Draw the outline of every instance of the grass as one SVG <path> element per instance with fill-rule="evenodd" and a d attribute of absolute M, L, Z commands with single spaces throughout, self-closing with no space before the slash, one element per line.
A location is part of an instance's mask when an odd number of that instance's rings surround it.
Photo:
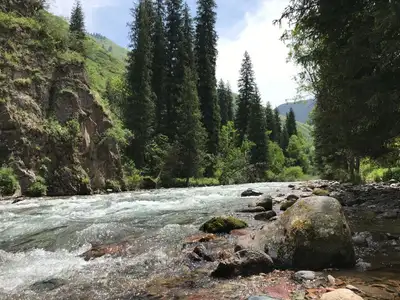
<path fill-rule="evenodd" d="M 121 61 L 125 61 L 127 59 L 128 51 L 127 49 L 120 46 L 115 43 L 107 38 L 99 34 L 90 34 L 91 38 L 93 38 L 96 42 L 98 44 L 112 56 Z"/>

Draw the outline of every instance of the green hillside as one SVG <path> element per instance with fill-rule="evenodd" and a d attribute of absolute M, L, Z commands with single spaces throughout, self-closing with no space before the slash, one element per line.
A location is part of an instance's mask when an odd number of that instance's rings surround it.
<path fill-rule="evenodd" d="M 100 46 L 114 57 L 122 61 L 125 61 L 127 57 L 128 51 L 127 49 L 120 46 L 115 43 L 104 36 L 100 34 L 96 33 L 90 35 Z"/>
<path fill-rule="evenodd" d="M 308 125 L 309 124 L 302 123 L 298 121 L 296 122 L 298 131 L 307 141 L 311 141 L 312 139 L 312 126 Z M 286 117 L 281 115 L 281 119 L 282 123 L 284 123 L 286 119 Z"/>
<path fill-rule="evenodd" d="M 100 93 L 103 93 L 105 89 L 107 81 L 114 76 L 123 74 L 125 67 L 125 58 L 127 54 L 127 50 L 119 46 L 105 38 L 101 38 L 90 35 L 88 35 L 86 42 L 86 64 L 85 64 L 91 86 L 91 88 Z M 67 22 L 64 18 L 48 14 L 48 16 L 52 21 L 60 36 L 68 36 L 68 28 L 69 26 Z M 112 46 L 112 51 L 110 52 L 107 45 Z"/>

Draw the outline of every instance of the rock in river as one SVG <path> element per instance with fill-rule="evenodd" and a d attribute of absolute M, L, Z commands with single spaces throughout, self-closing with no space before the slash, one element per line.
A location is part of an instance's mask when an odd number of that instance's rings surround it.
<path fill-rule="evenodd" d="M 258 196 L 263 195 L 263 193 L 256 191 L 252 189 L 247 189 L 246 191 L 242 192 L 241 197 L 247 197 Z"/>
<path fill-rule="evenodd" d="M 271 210 L 266 212 L 265 212 L 255 215 L 254 218 L 256 220 L 263 221 L 267 221 L 271 219 L 271 218 L 276 216 L 276 215 L 275 211 Z"/>
<path fill-rule="evenodd" d="M 273 261 L 268 255 L 263 252 L 259 251 L 247 250 L 241 250 L 235 254 L 235 257 L 221 262 L 220 263 L 217 268 L 212 274 L 212 276 L 220 278 L 228 278 L 238 276 L 249 276 L 261 273 L 267 273 L 273 271 L 274 266 Z"/>
<path fill-rule="evenodd" d="M 286 200 L 281 203 L 280 210 L 285 211 L 289 208 L 295 203 L 296 203 L 297 200 L 293 200 L 294 199 L 290 200 Z"/>
<path fill-rule="evenodd" d="M 201 231 L 203 231 L 207 233 L 228 233 L 233 230 L 238 229 L 246 228 L 248 226 L 246 222 L 243 221 L 230 216 L 228 217 L 215 217 L 203 224 L 200 228 Z"/>
<path fill-rule="evenodd" d="M 270 196 L 265 196 L 261 201 L 256 204 L 257 206 L 262 207 L 267 211 L 269 211 L 273 209 L 273 198 Z"/>
<path fill-rule="evenodd" d="M 125 242 L 121 242 L 123 243 L 119 243 L 104 245 L 93 245 L 92 248 L 80 255 L 80 257 L 82 257 L 87 261 L 104 256 L 105 255 L 123 255 L 126 251 L 127 247 L 127 243 Z"/>
<path fill-rule="evenodd" d="M 300 199 L 291 207 L 275 222 L 267 223 L 262 230 L 256 232 L 254 237 L 250 236 L 245 236 L 239 237 L 237 246 L 243 249 L 251 249 L 264 251 L 269 254 L 276 264 L 282 267 L 289 267 L 308 270 L 320 270 L 334 267 L 341 268 L 355 266 L 355 255 L 350 230 L 342 210 L 342 206 L 336 199 L 329 197 L 309 197 L 311 198 Z"/>
<path fill-rule="evenodd" d="M 244 209 L 238 210 L 235 212 L 244 213 L 252 213 L 265 212 L 266 209 L 264 207 L 258 206 L 254 206 L 256 207 L 251 207 Z"/>

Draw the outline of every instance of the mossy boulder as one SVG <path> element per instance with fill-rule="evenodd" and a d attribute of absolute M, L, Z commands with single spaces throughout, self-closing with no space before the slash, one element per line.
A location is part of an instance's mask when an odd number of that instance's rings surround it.
<path fill-rule="evenodd" d="M 233 230 L 246 228 L 248 225 L 247 223 L 239 219 L 230 216 L 228 217 L 215 217 L 203 224 L 200 228 L 201 231 L 208 233 L 228 233 Z"/>
<path fill-rule="evenodd" d="M 312 270 L 321 270 L 327 268 L 340 268 L 353 267 L 355 263 L 355 254 L 349 227 L 343 212 L 341 204 L 335 199 L 330 197 L 319 197 L 315 196 L 299 200 L 284 212 L 276 222 L 266 224 L 262 230 L 256 233 L 254 239 L 251 236 L 239 238 L 238 246 L 243 249 L 252 249 L 265 251 L 274 261 L 279 267 Z"/>
<path fill-rule="evenodd" d="M 324 189 L 317 188 L 313 190 L 313 194 L 317 196 L 329 196 L 330 192 L 329 191 Z"/>

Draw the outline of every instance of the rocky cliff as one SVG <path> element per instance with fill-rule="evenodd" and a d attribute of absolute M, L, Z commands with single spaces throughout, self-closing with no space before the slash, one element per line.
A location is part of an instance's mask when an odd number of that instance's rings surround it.
<path fill-rule="evenodd" d="M 87 194 L 105 187 L 108 182 L 123 182 L 123 176 L 118 145 L 110 133 L 114 127 L 112 118 L 103 107 L 97 96 L 91 91 L 85 71 L 84 60 L 81 55 L 68 49 L 68 38 L 54 26 L 48 13 L 38 8 L 38 1 L 32 0 L 21 4 L 17 1 L 9 1 L 5 7 L 0 6 L 0 165 L 11 167 L 17 175 L 23 195 L 36 181 L 45 182 L 48 195 L 62 195 Z"/>

